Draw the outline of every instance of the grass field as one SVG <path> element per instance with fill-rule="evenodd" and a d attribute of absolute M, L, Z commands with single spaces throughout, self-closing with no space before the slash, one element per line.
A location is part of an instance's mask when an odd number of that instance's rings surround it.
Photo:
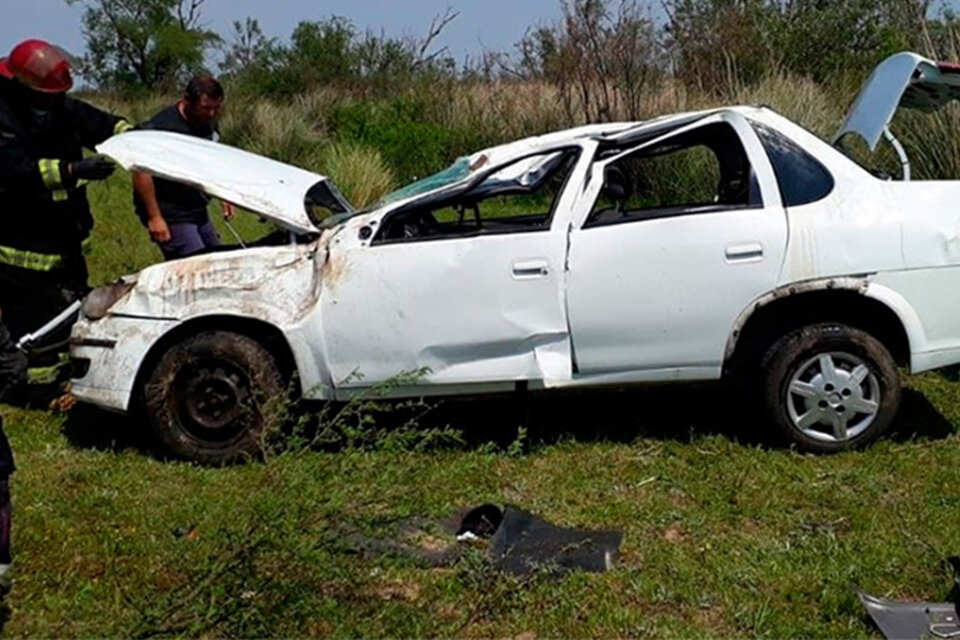
<path fill-rule="evenodd" d="M 81 407 L 65 415 L 4 407 L 2 414 L 20 466 L 14 478 L 16 583 L 4 610 L 6 636 L 449 636 L 875 637 L 850 585 L 890 597 L 937 600 L 946 597 L 950 582 L 939 560 L 960 551 L 960 436 L 960 398 L 956 372 L 910 377 L 897 432 L 867 451 L 815 458 L 764 446 L 765 438 L 720 388 L 660 388 L 640 390 L 438 404 L 420 421 L 423 429 L 452 426 L 463 438 L 386 438 L 376 445 L 325 452 L 291 450 L 250 465 L 215 470 L 160 460 L 147 446 L 138 422 Z M 518 504 L 562 525 L 621 528 L 625 535 L 620 562 L 607 574 L 536 575 L 526 581 L 499 575 L 470 554 L 454 567 L 428 568 L 401 556 L 356 554 L 341 538 L 345 530 L 388 538 L 406 517 L 442 518 L 481 502 Z M 90 263 L 97 284 L 161 259 L 133 214 L 125 175 L 90 189 L 97 223 Z M 245 236 L 263 232 L 260 222 L 248 220 L 240 225 Z"/>

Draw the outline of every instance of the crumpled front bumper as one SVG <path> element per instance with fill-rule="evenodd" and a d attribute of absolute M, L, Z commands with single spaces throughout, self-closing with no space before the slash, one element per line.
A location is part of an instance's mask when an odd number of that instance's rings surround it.
<path fill-rule="evenodd" d="M 126 411 L 130 409 L 137 375 L 150 349 L 158 339 L 179 323 L 175 320 L 163 320 L 147 318 L 109 315 L 99 320 L 90 320 L 82 316 L 73 328 L 70 341 L 70 356 L 75 377 L 72 381 L 72 393 L 80 400 L 111 410 Z"/>

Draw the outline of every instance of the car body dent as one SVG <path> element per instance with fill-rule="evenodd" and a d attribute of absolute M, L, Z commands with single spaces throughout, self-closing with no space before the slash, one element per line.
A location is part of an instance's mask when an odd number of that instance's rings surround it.
<path fill-rule="evenodd" d="M 165 335 L 186 323 L 213 316 L 241 318 L 267 323 L 279 329 L 287 339 L 295 358 L 304 390 L 318 386 L 321 396 L 329 385 L 329 378 L 315 364 L 318 354 L 313 346 L 321 341 L 311 331 L 327 263 L 325 245 L 318 241 L 306 244 L 254 248 L 237 251 L 216 252 L 151 266 L 139 273 L 134 286 L 110 308 L 105 318 L 95 321 L 81 316 L 73 331 L 72 356 L 91 360 L 90 370 L 82 380 L 74 382 L 79 397 L 92 397 L 108 408 L 126 410 L 139 369 L 151 347 Z M 83 344 L 97 341 L 116 341 L 116 347 L 109 349 Z M 106 397 L 110 389 L 117 393 L 116 397 Z"/>
<path fill-rule="evenodd" d="M 152 347 L 167 333 L 179 324 L 176 320 L 109 315 L 101 321 L 90 321 L 82 317 L 72 328 L 71 358 L 89 361 L 88 374 L 72 381 L 71 391 L 79 398 L 105 408 L 118 411 L 129 411 L 134 394 L 134 387 L 138 373 Z M 98 341 L 112 341 L 116 343 L 115 347 L 107 348 L 90 344 Z"/>
<path fill-rule="evenodd" d="M 74 383 L 79 398 L 126 410 L 145 356 L 167 333 L 190 322 L 213 316 L 232 316 L 266 322 L 281 331 L 293 354 L 304 396 L 321 399 L 349 397 L 400 373 L 428 369 L 418 383 L 390 389 L 391 396 L 411 396 L 509 390 L 520 384 L 532 389 L 668 380 L 716 379 L 749 315 L 774 299 L 820 288 L 847 288 L 889 306 L 905 325 L 914 371 L 960 361 L 960 319 L 932 319 L 927 315 L 955 315 L 948 295 L 938 299 L 926 282 L 937 280 L 947 292 L 960 286 L 960 214 L 954 207 L 960 183 L 906 183 L 882 181 L 869 174 L 828 143 L 766 108 L 736 107 L 658 119 L 652 123 L 623 123 L 579 128 L 490 148 L 469 156 L 474 170 L 460 181 L 350 217 L 309 243 L 208 254 L 150 267 L 136 276 L 136 284 L 100 320 L 80 319 L 73 337 L 116 342 L 115 349 L 75 344 L 73 356 L 92 359 L 88 375 Z M 766 210 L 783 221 L 785 233 L 779 247 L 765 247 L 774 269 L 769 283 L 729 315 L 729 331 L 707 352 L 682 363 L 654 362 L 628 370 L 577 371 L 569 299 L 581 265 L 570 259 L 603 179 L 593 160 L 597 149 L 617 138 L 641 141 L 668 131 L 670 123 L 692 128 L 711 118 L 731 123 L 745 142 L 758 171 Z M 393 212 L 410 204 L 462 189 L 512 160 L 572 147 L 581 148 L 549 228 L 535 233 L 455 238 L 411 244 L 374 244 L 373 234 Z M 820 161 L 835 178 L 836 187 L 824 200 L 784 209 L 769 166 L 748 121 L 762 122 L 789 138 Z M 544 265 L 549 276 L 531 283 L 510 277 L 509 266 L 515 259 Z M 636 255 L 635 269 L 650 268 L 651 255 Z M 304 179 L 290 190 L 298 204 L 308 180 Z M 689 216 L 683 229 L 696 234 L 695 216 Z M 669 315 L 652 304 L 648 311 L 665 319 Z M 510 237 L 525 240 L 508 247 Z"/>
<path fill-rule="evenodd" d="M 316 243 L 252 248 L 239 251 L 215 252 L 150 266 L 139 273 L 134 288 L 110 309 L 110 314 L 149 318 L 162 318 L 182 321 L 196 316 L 225 312 L 259 318 L 279 326 L 295 323 L 312 309 L 320 294 L 321 274 L 326 252 Z"/>

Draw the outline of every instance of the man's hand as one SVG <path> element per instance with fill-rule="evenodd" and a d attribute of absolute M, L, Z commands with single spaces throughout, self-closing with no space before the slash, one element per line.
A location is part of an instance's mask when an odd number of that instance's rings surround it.
<path fill-rule="evenodd" d="M 226 220 L 230 221 L 234 219 L 236 215 L 236 211 L 234 205 L 230 203 L 225 201 L 221 201 L 222 211 L 223 209 L 223 215 Z"/>
<path fill-rule="evenodd" d="M 167 222 L 160 216 L 149 217 L 147 225 L 152 239 L 156 242 L 162 244 L 170 241 L 172 237 Z"/>
<path fill-rule="evenodd" d="M 105 156 L 98 155 L 71 162 L 67 165 L 67 176 L 74 181 L 82 180 L 95 181 L 103 180 L 111 176 L 115 170 L 115 166 L 114 162 Z"/>

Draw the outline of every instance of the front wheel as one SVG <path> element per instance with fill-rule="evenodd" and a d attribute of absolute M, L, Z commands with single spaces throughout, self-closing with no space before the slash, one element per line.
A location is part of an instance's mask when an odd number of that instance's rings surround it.
<path fill-rule="evenodd" d="M 154 433 L 166 449 L 182 459 L 208 464 L 225 464 L 257 455 L 260 451 L 260 437 L 265 421 L 263 406 L 268 399 L 282 398 L 284 393 L 283 378 L 274 356 L 262 345 L 248 336 L 226 331 L 207 331 L 199 334 L 172 347 L 165 352 L 149 376 L 143 390 L 147 419 Z"/>
<path fill-rule="evenodd" d="M 783 436 L 801 450 L 818 453 L 827 453 L 864 446 L 875 440 L 890 427 L 899 406 L 901 391 L 900 379 L 892 356 L 880 342 L 864 331 L 840 324 L 826 323 L 804 327 L 784 336 L 769 349 L 761 363 L 762 391 L 765 414 Z"/>

